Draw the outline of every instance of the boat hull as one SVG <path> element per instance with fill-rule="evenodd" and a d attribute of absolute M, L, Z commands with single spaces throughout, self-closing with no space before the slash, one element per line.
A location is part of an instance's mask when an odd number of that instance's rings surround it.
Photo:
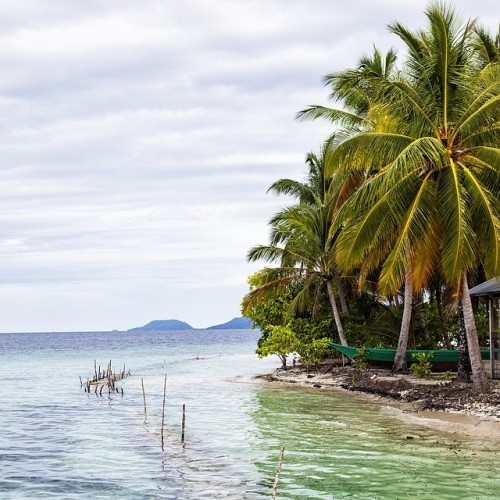
<path fill-rule="evenodd" d="M 413 355 L 419 353 L 433 354 L 430 360 L 433 370 L 437 371 L 456 370 L 458 366 L 459 350 L 443 350 L 407 350 L 407 362 L 408 366 L 417 362 Z M 376 348 L 368 348 L 366 358 L 370 367 L 381 367 L 385 368 L 393 364 L 396 352 L 396 349 Z M 330 343 L 330 346 L 351 359 L 359 352 L 357 348 L 339 345 L 340 344 Z M 481 356 L 483 360 L 490 360 L 490 349 L 481 349 Z"/>

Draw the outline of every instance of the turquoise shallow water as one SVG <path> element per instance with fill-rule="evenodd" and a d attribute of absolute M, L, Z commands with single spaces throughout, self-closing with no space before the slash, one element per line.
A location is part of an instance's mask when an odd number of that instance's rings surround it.
<path fill-rule="evenodd" d="M 314 389 L 278 388 L 254 382 L 253 375 L 273 370 L 278 364 L 273 359 L 258 360 L 253 352 L 258 334 L 248 331 L 197 331 L 156 333 L 0 334 L 0 498 L 172 498 L 187 499 L 210 498 L 270 498 L 280 445 L 286 449 L 277 498 L 500 498 L 500 455 L 494 446 L 468 439 L 461 439 L 425 428 L 407 425 L 383 412 L 381 407 L 356 396 Z M 111 359 L 117 368 L 126 364 L 133 374 L 122 382 L 125 396 L 85 394 L 78 379 L 92 375 L 94 359 L 103 366 Z M 167 372 L 165 451 L 161 451 L 160 434 L 163 378 Z M 180 441 L 182 404 L 187 406 L 186 446 Z M 145 420 L 140 378 L 144 379 L 148 411 Z"/>

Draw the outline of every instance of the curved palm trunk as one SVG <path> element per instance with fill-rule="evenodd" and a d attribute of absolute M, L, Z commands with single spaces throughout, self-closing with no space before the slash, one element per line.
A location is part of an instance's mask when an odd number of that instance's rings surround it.
<path fill-rule="evenodd" d="M 462 275 L 461 296 L 461 300 L 468 346 L 469 352 L 469 357 L 472 371 L 474 388 L 480 392 L 487 392 L 489 389 L 489 384 L 485 374 L 481 356 L 474 317 L 466 275 Z"/>
<path fill-rule="evenodd" d="M 348 305 L 347 303 L 343 284 L 340 276 L 336 276 L 336 284 L 339 296 L 342 311 L 345 315 L 349 313 Z"/>
<path fill-rule="evenodd" d="M 348 346 L 347 340 L 344 334 L 343 328 L 339 314 L 339 313 L 335 299 L 332 282 L 331 280 L 327 280 L 326 283 L 328 295 L 333 314 L 335 322 L 339 336 L 341 344 L 344 346 Z"/>
<path fill-rule="evenodd" d="M 408 267 L 405 274 L 404 306 L 403 315 L 397 349 L 392 370 L 395 372 L 403 371 L 407 369 L 406 355 L 409 335 L 411 320 L 413 297 L 413 281 L 412 270 Z"/>

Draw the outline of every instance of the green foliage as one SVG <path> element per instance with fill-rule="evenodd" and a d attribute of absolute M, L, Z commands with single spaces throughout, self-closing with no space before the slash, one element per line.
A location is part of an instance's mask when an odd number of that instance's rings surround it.
<path fill-rule="evenodd" d="M 486 300 L 482 300 L 478 302 L 478 305 L 475 311 L 475 317 L 476 325 L 479 341 L 480 343 L 484 344 L 488 341 L 489 337 L 489 320 L 488 305 Z"/>
<path fill-rule="evenodd" d="M 388 27 L 409 49 L 397 65 L 394 51 L 364 56 L 353 68 L 328 74 L 324 79 L 341 110 L 313 105 L 298 114 L 300 120 L 328 119 L 336 130 L 325 143 L 320 155 L 308 155 L 309 175 L 305 183 L 283 178 L 272 185 L 270 191 L 295 198 L 295 203 L 279 211 L 271 221 L 271 242 L 252 248 L 248 255 L 250 261 L 263 260 L 277 267 L 263 269 L 250 279 L 251 290 L 243 300 L 243 314 L 263 331 L 259 347 L 268 339 L 276 325 L 285 325 L 297 336 L 297 350 L 307 346 L 303 360 L 310 362 L 309 350 L 328 337 L 341 339 L 342 344 L 395 347 L 400 329 L 402 289 L 414 292 L 412 326 L 401 330 L 411 346 L 431 348 L 457 343 L 457 319 L 455 309 L 464 276 L 478 274 L 490 277 L 500 273 L 500 165 L 500 117 L 499 108 L 500 75 L 498 38 L 469 21 L 463 24 L 450 6 L 435 1 L 426 9 L 427 27 L 414 31 L 397 22 Z M 487 316 L 484 304 L 475 304 L 478 338 L 484 342 L 487 334 Z M 420 354 L 410 369 L 419 376 L 430 376 L 430 360 Z M 341 284 L 343 289 L 340 315 L 331 289 Z M 472 366 L 482 390 L 482 362 Z M 468 319 L 468 331 L 475 331 L 474 320 Z M 327 301 L 325 286 L 333 300 Z M 357 365 L 364 366 L 361 355 Z"/>
<path fill-rule="evenodd" d="M 251 320 L 254 326 L 258 328 L 261 332 L 261 337 L 258 345 L 269 336 L 270 332 L 269 327 L 279 325 L 285 325 L 292 319 L 292 315 L 290 311 L 290 304 L 293 298 L 291 290 L 282 289 L 280 290 L 274 290 L 270 293 L 261 296 L 259 299 L 248 304 L 245 300 L 247 296 L 243 299 L 242 306 L 243 315 Z M 250 293 L 263 285 L 265 269 L 255 273 L 248 278 Z"/>
<path fill-rule="evenodd" d="M 330 340 L 327 338 L 323 338 L 319 339 L 316 339 L 308 342 L 300 341 L 296 351 L 300 355 L 300 359 L 303 364 L 307 366 L 318 363 L 326 357 L 331 351 L 329 344 Z"/>
<path fill-rule="evenodd" d="M 421 378 L 425 378 L 426 379 L 430 377 L 431 373 L 431 363 L 430 359 L 432 358 L 433 354 L 432 352 L 428 353 L 415 353 L 411 356 L 417 361 L 410 366 L 410 370 L 417 376 Z"/>
<path fill-rule="evenodd" d="M 365 371 L 368 367 L 368 352 L 369 348 L 365 346 L 362 347 L 357 350 L 357 354 L 353 357 L 355 362 L 355 367 L 361 371 Z"/>
<path fill-rule="evenodd" d="M 315 340 L 324 338 L 331 339 L 333 332 L 333 322 L 331 318 L 320 320 L 317 322 L 313 322 L 307 318 L 292 318 L 288 324 L 303 343 L 309 343 Z"/>
<path fill-rule="evenodd" d="M 302 335 L 298 334 L 289 326 L 276 326 L 270 325 L 268 328 L 268 335 L 265 339 L 261 339 L 260 343 L 256 351 L 259 357 L 265 357 L 271 355 L 276 355 L 280 358 L 283 368 L 286 368 L 287 356 L 296 353 L 300 356 L 301 362 L 307 366 L 318 363 L 330 353 L 329 339 L 324 337 L 320 338 L 313 338 L 310 331 L 308 335 Z"/>
<path fill-rule="evenodd" d="M 295 332 L 286 326 L 268 326 L 268 334 L 267 338 L 261 341 L 259 346 L 256 351 L 259 357 L 265 357 L 271 355 L 277 355 L 281 360 L 283 368 L 286 368 L 287 356 L 298 351 L 300 344 L 300 342 Z"/>

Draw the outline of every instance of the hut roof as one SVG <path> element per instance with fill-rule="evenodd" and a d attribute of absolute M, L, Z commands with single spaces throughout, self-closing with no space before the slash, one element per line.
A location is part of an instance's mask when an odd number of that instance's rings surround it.
<path fill-rule="evenodd" d="M 482 283 L 474 287 L 470 291 L 470 296 L 481 296 L 500 297 L 500 276 L 499 276 Z"/>

